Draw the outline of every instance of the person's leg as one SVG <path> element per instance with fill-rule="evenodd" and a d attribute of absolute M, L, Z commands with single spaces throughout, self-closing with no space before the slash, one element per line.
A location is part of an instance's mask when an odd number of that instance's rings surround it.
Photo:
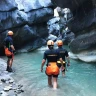
<path fill-rule="evenodd" d="M 62 72 L 62 75 L 64 78 L 65 74 L 65 68 Z"/>
<path fill-rule="evenodd" d="M 57 77 L 53 77 L 53 89 L 57 89 Z"/>
<path fill-rule="evenodd" d="M 62 70 L 62 75 L 64 78 L 65 74 L 66 66 L 64 63 Z"/>
<path fill-rule="evenodd" d="M 9 57 L 7 61 L 7 67 L 9 64 Z"/>
<path fill-rule="evenodd" d="M 8 56 L 7 67 L 7 69 L 5 69 L 9 72 L 12 72 L 12 67 L 11 69 L 13 61 L 13 60 L 12 56 Z"/>
<path fill-rule="evenodd" d="M 13 71 L 12 68 L 13 59 L 11 58 L 10 57 L 9 66 L 9 70 L 7 71 L 12 72 Z"/>
<path fill-rule="evenodd" d="M 52 76 L 48 76 L 48 83 L 49 87 L 52 87 Z"/>
<path fill-rule="evenodd" d="M 59 73 L 61 70 L 61 63 L 57 63 L 57 65 L 59 68 Z"/>
<path fill-rule="evenodd" d="M 7 62 L 7 66 L 6 71 L 10 70 L 9 69 L 9 63 L 10 59 L 8 58 Z"/>
<path fill-rule="evenodd" d="M 14 55 L 13 53 L 10 57 L 9 67 L 11 68 L 12 66 Z"/>
<path fill-rule="evenodd" d="M 13 61 L 13 60 L 14 59 L 10 58 L 9 62 L 9 66 L 11 69 Z"/>

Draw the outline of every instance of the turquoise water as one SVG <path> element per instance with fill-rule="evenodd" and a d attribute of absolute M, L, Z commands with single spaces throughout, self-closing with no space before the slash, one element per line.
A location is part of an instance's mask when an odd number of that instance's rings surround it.
<path fill-rule="evenodd" d="M 41 63 L 44 51 L 33 51 L 35 52 L 19 54 L 15 55 L 14 61 L 13 64 L 13 68 L 15 71 L 16 72 L 12 75 L 16 81 L 17 82 L 21 84 L 23 84 L 25 91 L 23 96 L 96 96 L 96 64 L 85 63 L 77 60 L 72 60 L 71 58 L 71 65 L 72 66 L 68 67 L 68 71 L 66 71 L 66 76 L 64 77 L 62 77 L 61 72 L 58 78 L 58 82 L 59 88 L 57 90 L 53 90 L 53 89 L 48 87 L 47 82 L 47 75 L 46 77 L 45 72 L 41 73 L 40 70 Z M 44 69 L 45 71 L 45 67 L 44 65 Z M 6 58 L 5 58 L 3 59 L 8 59 Z"/>

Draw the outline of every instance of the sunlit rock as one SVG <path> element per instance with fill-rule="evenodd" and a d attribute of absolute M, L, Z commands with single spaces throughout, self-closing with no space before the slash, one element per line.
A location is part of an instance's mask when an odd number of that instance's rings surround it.
<path fill-rule="evenodd" d="M 29 24 L 33 24 L 36 23 L 34 24 L 38 23 L 42 23 L 48 21 L 53 15 L 53 9 L 51 8 L 42 8 L 40 9 L 31 11 L 27 13 L 28 17 L 28 22 Z"/>
<path fill-rule="evenodd" d="M 53 40 L 54 42 L 57 38 L 57 37 L 51 34 L 49 34 L 48 39 L 49 40 Z"/>
<path fill-rule="evenodd" d="M 4 52 L 3 41 L 6 36 L 6 33 L 10 30 L 12 30 L 14 33 L 13 41 L 15 42 L 14 45 L 17 49 L 22 47 L 22 45 L 26 45 L 26 43 L 30 43 L 31 41 L 31 40 L 35 42 L 36 39 L 38 38 L 42 38 L 47 39 L 44 37 L 48 36 L 47 24 L 46 24 L 49 19 L 53 17 L 54 10 L 53 9 L 53 3 L 52 5 L 51 0 L 46 0 L 48 1 L 42 0 L 13 0 L 7 1 L 9 0 L 4 0 L 0 2 L 1 6 L 0 7 L 1 10 L 0 15 L 0 22 L 1 20 L 0 25 L 0 55 L 4 55 Z M 18 40 L 20 41 L 18 44 Z"/>
<path fill-rule="evenodd" d="M 0 12 L 7 11 L 5 12 L 10 11 L 11 11 L 18 8 L 16 3 L 15 0 L 0 0 Z"/>
<path fill-rule="evenodd" d="M 10 28 L 16 27 L 20 27 L 18 26 L 25 24 L 27 21 L 27 14 L 22 11 L 15 10 L 13 11 L 5 12 L 1 12 L 0 14 L 1 18 L 0 27 L 1 25 L 0 32 L 3 32 L 1 31 L 6 30 Z M 6 21 L 6 22 L 5 23 L 5 21 Z"/>
<path fill-rule="evenodd" d="M 45 0 L 47 1 L 43 0 L 15 0 L 18 5 L 18 9 L 20 10 L 24 10 L 26 12 L 30 12 L 28 11 L 34 10 L 45 7 L 49 7 L 52 6 L 51 0 Z"/>
<path fill-rule="evenodd" d="M 68 53 L 70 58 L 74 59 L 78 59 L 77 55 L 72 53 L 73 52 L 70 52 Z"/>
<path fill-rule="evenodd" d="M 73 59 L 78 59 L 85 62 L 96 62 L 96 50 L 92 50 L 94 51 L 90 50 L 88 51 L 84 51 L 77 54 L 75 54 L 71 52 L 69 52 L 69 57 Z"/>
<path fill-rule="evenodd" d="M 3 70 L 0 69 L 0 96 L 17 96 L 18 93 L 20 96 L 21 96 L 20 92 L 21 93 L 25 91 L 21 88 L 24 86 L 20 83 L 21 84 L 16 84 L 13 78 L 12 78 L 10 73 L 7 73 L 4 71 L 3 66 L 4 68 L 7 64 L 6 65 L 5 60 L 1 59 L 0 60 L 0 68 L 2 68 Z M 23 95 L 23 94 L 22 93 L 22 95 Z"/>
<path fill-rule="evenodd" d="M 12 89 L 12 87 L 10 86 L 5 86 L 4 91 L 8 91 Z"/>
<path fill-rule="evenodd" d="M 60 27 L 58 21 L 59 23 L 60 17 L 55 17 L 51 19 L 47 22 L 48 30 L 49 28 L 49 33 L 51 33 L 55 30 L 60 30 Z"/>

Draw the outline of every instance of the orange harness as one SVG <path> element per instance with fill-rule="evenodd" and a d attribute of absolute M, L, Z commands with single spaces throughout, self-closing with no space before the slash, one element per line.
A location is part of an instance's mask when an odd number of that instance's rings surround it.
<path fill-rule="evenodd" d="M 58 75 L 59 73 L 59 69 L 56 62 L 49 62 L 48 66 L 46 68 L 46 74 L 49 75 Z"/>

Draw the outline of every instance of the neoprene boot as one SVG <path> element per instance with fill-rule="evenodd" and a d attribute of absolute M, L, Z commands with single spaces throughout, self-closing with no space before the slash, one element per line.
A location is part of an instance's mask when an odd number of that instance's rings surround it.
<path fill-rule="evenodd" d="M 13 71 L 11 67 L 7 66 L 6 71 L 11 72 Z"/>
<path fill-rule="evenodd" d="M 9 69 L 9 66 L 7 66 L 6 71 L 10 70 Z"/>
<path fill-rule="evenodd" d="M 10 67 L 9 66 L 8 72 L 13 72 L 12 68 Z"/>

